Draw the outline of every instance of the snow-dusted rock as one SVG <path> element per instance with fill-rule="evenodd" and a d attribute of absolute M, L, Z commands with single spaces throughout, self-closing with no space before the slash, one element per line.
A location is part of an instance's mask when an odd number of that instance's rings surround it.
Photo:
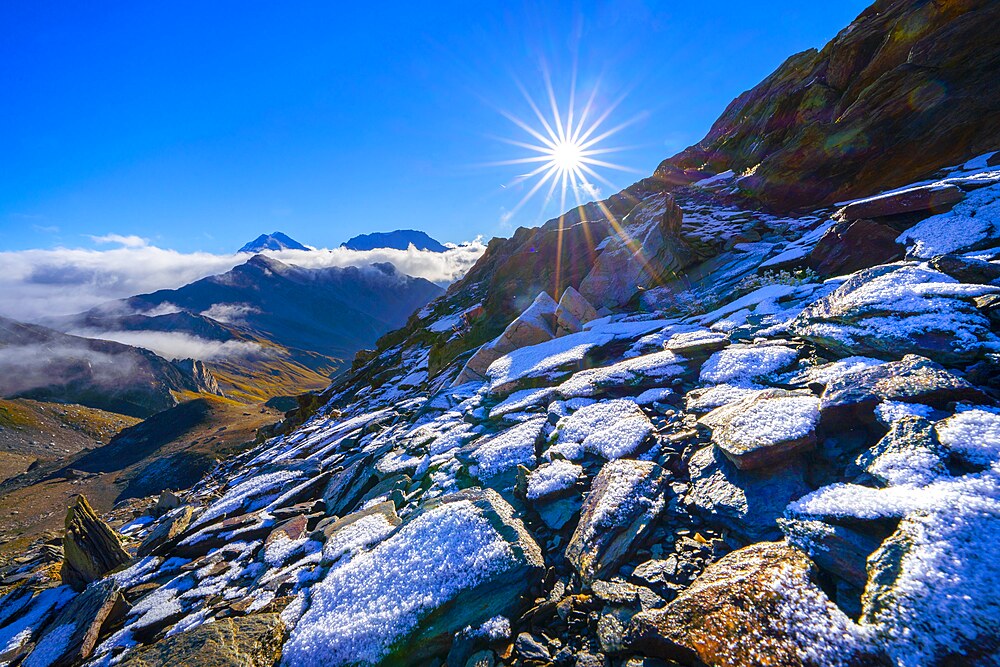
<path fill-rule="evenodd" d="M 905 214 L 925 211 L 936 212 L 946 211 L 965 198 L 965 193 L 958 186 L 945 184 L 933 184 L 899 190 L 855 201 L 845 206 L 837 212 L 836 217 L 843 220 L 856 220 Z"/>
<path fill-rule="evenodd" d="M 497 338 L 485 344 L 471 357 L 454 382 L 454 386 L 477 380 L 482 380 L 491 364 L 502 356 L 516 349 L 550 340 L 555 336 L 555 315 L 557 304 L 546 292 L 540 292 L 530 306 L 511 322 Z"/>
<path fill-rule="evenodd" d="M 523 594 L 540 578 L 543 566 L 541 551 L 501 496 L 490 490 L 470 489 L 428 503 L 384 540 L 335 565 L 321 582 L 311 588 L 309 607 L 294 629 L 284 649 L 283 664 L 309 666 L 378 664 L 390 658 L 400 664 L 422 664 L 428 657 L 446 651 L 455 633 L 468 626 L 478 627 L 491 618 L 517 614 L 524 603 Z"/>
<path fill-rule="evenodd" d="M 584 406 L 570 415 L 559 420 L 556 426 L 554 450 L 573 460 L 581 458 L 585 452 L 591 452 L 610 460 L 632 455 L 643 445 L 653 430 L 653 425 L 639 406 L 633 401 L 625 399 L 614 399 Z"/>
<path fill-rule="evenodd" d="M 819 418 L 819 400 L 809 392 L 793 392 L 773 389 L 761 392 L 743 400 L 718 408 L 698 421 L 711 429 L 713 443 L 741 470 L 752 470 L 784 465 L 790 457 L 813 448 L 816 443 L 815 428 Z"/>
<path fill-rule="evenodd" d="M 668 475 L 661 467 L 652 462 L 621 459 L 606 464 L 593 482 L 591 492 L 584 503 L 578 525 L 566 549 L 566 557 L 586 583 L 611 573 L 633 549 L 665 506 Z"/>
<path fill-rule="evenodd" d="M 924 485 L 947 473 L 947 450 L 938 442 L 932 422 L 920 417 L 907 416 L 893 422 L 889 432 L 873 447 L 858 457 L 857 465 L 884 484 L 890 485 L 909 484 Z"/>
<path fill-rule="evenodd" d="M 685 359 L 670 351 L 664 351 L 625 359 L 608 366 L 584 370 L 575 374 L 557 387 L 559 394 L 565 398 L 597 396 L 611 388 L 619 392 L 624 389 L 641 390 L 670 384 L 672 380 L 686 372 Z"/>
<path fill-rule="evenodd" d="M 962 284 L 943 273 L 913 265 L 886 265 L 856 273 L 831 294 L 809 305 L 790 325 L 794 333 L 823 347 L 843 355 L 868 355 L 897 358 L 907 353 L 921 354 L 945 363 L 969 361 L 999 342 L 990 331 L 989 322 L 976 308 L 971 299 L 999 291 L 998 287 Z"/>
<path fill-rule="evenodd" d="M 564 291 L 555 310 L 556 335 L 562 335 L 579 332 L 583 329 L 583 325 L 598 318 L 597 311 L 590 302 L 570 285 Z"/>

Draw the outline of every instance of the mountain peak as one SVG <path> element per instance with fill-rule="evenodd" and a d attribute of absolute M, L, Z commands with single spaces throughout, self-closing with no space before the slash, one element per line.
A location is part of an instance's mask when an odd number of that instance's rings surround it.
<path fill-rule="evenodd" d="M 267 250 L 277 251 L 284 250 L 307 250 L 311 249 L 279 231 L 275 231 L 270 234 L 262 234 L 252 241 L 244 245 L 238 252 L 241 253 L 256 253 Z"/>
<path fill-rule="evenodd" d="M 388 232 L 376 232 L 355 236 L 340 246 L 352 250 L 372 250 L 382 248 L 405 250 L 412 244 L 417 250 L 427 250 L 435 252 L 445 252 L 448 248 L 424 232 L 417 230 L 396 230 Z"/>

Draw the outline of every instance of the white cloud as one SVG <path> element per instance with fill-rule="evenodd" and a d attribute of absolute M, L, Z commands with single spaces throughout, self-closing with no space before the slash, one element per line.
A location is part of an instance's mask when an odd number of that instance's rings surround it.
<path fill-rule="evenodd" d="M 204 361 L 217 361 L 236 358 L 259 358 L 266 355 L 264 349 L 255 343 L 240 341 L 215 341 L 180 332 L 135 331 L 101 331 L 85 329 L 72 331 L 74 335 L 113 341 L 149 350 L 167 359 L 181 359 L 192 358 Z"/>
<path fill-rule="evenodd" d="M 90 235 L 91 240 L 95 243 L 100 244 L 117 244 L 129 248 L 140 248 L 148 245 L 148 239 L 134 235 L 107 234 L 98 236 Z"/>
<path fill-rule="evenodd" d="M 105 250 L 70 248 L 0 252 L 0 315 L 33 322 L 46 317 L 77 313 L 108 301 L 163 289 L 173 289 L 207 276 L 222 273 L 248 260 L 245 254 L 182 253 L 149 245 L 122 246 Z M 485 251 L 485 244 L 478 240 L 438 253 L 411 248 L 406 250 L 381 249 L 370 251 L 357 251 L 340 248 L 311 251 L 283 251 L 268 254 L 283 262 L 311 268 L 338 266 L 362 266 L 377 262 L 390 262 L 401 272 L 445 285 L 461 277 Z"/>
<path fill-rule="evenodd" d="M 243 322 L 246 316 L 250 314 L 259 313 L 260 310 L 248 304 L 238 303 L 217 303 L 201 313 L 201 315 L 215 320 L 219 322 L 230 324 L 235 324 Z"/>

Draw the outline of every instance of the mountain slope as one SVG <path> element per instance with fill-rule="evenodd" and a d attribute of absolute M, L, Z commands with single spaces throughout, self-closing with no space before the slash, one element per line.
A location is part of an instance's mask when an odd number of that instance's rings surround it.
<path fill-rule="evenodd" d="M 356 236 L 341 244 L 345 248 L 362 251 L 386 248 L 405 250 L 412 244 L 417 250 L 429 250 L 435 252 L 446 252 L 448 248 L 425 233 L 417 230 L 396 230 L 389 232 L 374 232 Z"/>
<path fill-rule="evenodd" d="M 677 169 L 692 168 L 749 175 L 739 181 L 740 188 L 774 209 L 785 211 L 843 200 L 911 182 L 932 171 L 996 148 L 1000 130 L 1000 88 L 995 84 L 1000 65 L 1000 34 L 992 28 L 1000 22 L 1000 5 L 990 0 L 932 1 L 879 0 L 821 50 L 809 50 L 790 57 L 771 76 L 733 101 L 702 141 L 660 164 L 656 175 L 666 178 Z"/>
<path fill-rule="evenodd" d="M 837 209 L 820 199 L 796 214 L 774 215 L 733 189 L 733 178 L 703 179 L 692 171 L 644 180 L 623 193 L 507 239 L 495 239 L 470 275 L 394 331 L 251 451 L 223 463 L 182 495 L 181 506 L 164 514 L 152 507 L 120 532 L 137 554 L 126 571 L 101 575 L 85 592 L 14 590 L 0 604 L 32 619 L 26 629 L 9 621 L 10 651 L 40 659 L 72 650 L 97 663 L 208 663 L 213 645 L 282 665 L 647 665 L 932 666 L 996 664 L 1000 658 L 1000 574 L 994 552 L 1000 524 L 1000 178 L 996 153 L 966 154 L 945 169 Z M 57 610 L 57 603 L 116 602 L 119 594 L 134 605 L 116 624 Z M 41 590 L 51 583 L 52 555 L 40 547 L 7 571 Z M 909 147 L 885 140 L 880 149 L 905 161 Z M 955 117 L 971 135 L 991 119 Z M 98 643 L 66 642 L 67 631 L 98 638 Z M 915 12 L 928 3 L 914 0 L 891 4 Z M 544 257 L 522 262 L 530 242 Z M 879 24 L 875 10 L 855 30 Z M 117 523 L 135 517 L 121 509 L 110 515 Z"/>

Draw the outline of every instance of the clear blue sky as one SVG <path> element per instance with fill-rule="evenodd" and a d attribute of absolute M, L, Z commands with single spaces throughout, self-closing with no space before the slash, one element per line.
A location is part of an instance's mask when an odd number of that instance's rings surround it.
<path fill-rule="evenodd" d="M 640 118 L 606 143 L 633 148 L 610 158 L 648 175 L 662 159 L 700 139 L 731 99 L 763 78 L 791 53 L 823 45 L 862 10 L 868 2 L 726 1 L 707 3 L 615 1 L 599 3 L 479 2 L 117 2 L 83 3 L 6 0 L 0 10 L 0 250 L 92 245 L 88 235 L 135 234 L 179 251 L 231 251 L 259 233 L 281 230 L 305 243 L 329 247 L 364 231 L 417 227 L 446 242 L 505 234 L 557 214 L 556 205 L 540 212 L 541 199 L 524 206 L 507 225 L 500 220 L 523 195 L 523 187 L 505 187 L 525 168 L 481 166 L 485 162 L 523 157 L 526 152 L 495 138 L 529 139 L 497 111 L 503 109 L 528 120 L 531 114 L 514 81 L 519 78 L 535 97 L 541 97 L 543 62 L 561 101 L 567 97 L 574 59 L 582 96 L 600 76 L 599 110 L 628 92 L 605 126 Z M 623 187 L 641 175 L 602 171 L 615 185 Z"/>

